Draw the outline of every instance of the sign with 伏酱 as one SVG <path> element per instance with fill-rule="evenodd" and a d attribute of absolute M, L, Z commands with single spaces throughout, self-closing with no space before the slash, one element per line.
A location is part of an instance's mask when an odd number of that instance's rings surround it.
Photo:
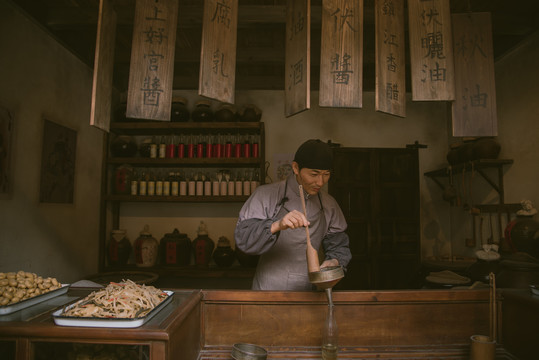
<path fill-rule="evenodd" d="M 138 118 L 155 120 L 170 121 L 174 65 L 175 42 L 176 36 L 178 9 L 178 0 L 136 0 L 129 79 L 126 117 L 131 118 Z"/>
<path fill-rule="evenodd" d="M 322 0 L 322 21 L 321 44 L 319 99 L 319 106 L 335 107 L 362 108 L 362 87 L 363 75 L 362 71 L 363 61 L 363 0 Z"/>

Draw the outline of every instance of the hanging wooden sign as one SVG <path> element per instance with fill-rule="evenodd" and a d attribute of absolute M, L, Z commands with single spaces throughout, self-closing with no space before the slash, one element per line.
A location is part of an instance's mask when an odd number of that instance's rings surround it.
<path fill-rule="evenodd" d="M 375 110 L 399 116 L 404 117 L 406 113 L 405 63 L 405 44 L 404 21 L 404 0 L 375 0 L 375 21 L 376 73 L 375 96 Z"/>
<path fill-rule="evenodd" d="M 492 39 L 492 27 L 490 13 L 467 13 L 465 14 L 452 14 L 455 61 L 455 76 L 456 98 L 452 105 L 453 136 L 497 136 L 497 118 L 494 61 Z"/>
<path fill-rule="evenodd" d="M 108 132 L 110 128 L 111 114 L 112 105 L 111 103 L 113 83 L 113 70 L 115 39 L 117 17 L 113 7 L 113 0 L 101 0 L 99 8 L 94 66 L 90 121 L 90 125 L 99 128 Z"/>
<path fill-rule="evenodd" d="M 410 46 L 412 99 L 416 101 L 441 100 L 454 100 L 455 96 L 454 83 L 454 66 L 452 46 L 452 35 L 449 0 L 408 0 L 409 18 L 409 38 Z"/>
<path fill-rule="evenodd" d="M 204 0 L 201 54 L 199 84 L 199 95 L 211 98 L 227 103 L 234 103 L 235 93 L 235 79 L 236 57 L 238 6 L 238 0 Z"/>
<path fill-rule="evenodd" d="M 178 10 L 178 0 L 136 0 L 129 79 L 126 116 L 132 118 L 138 118 L 156 120 L 170 121 L 170 114 L 172 94 L 175 44 Z"/>
<path fill-rule="evenodd" d="M 288 0 L 286 11 L 286 39 L 285 62 L 285 116 L 290 116 L 310 108 L 310 0 Z"/>
<path fill-rule="evenodd" d="M 363 0 L 322 0 L 322 21 L 321 44 L 319 100 L 319 106 L 358 108 L 362 107 L 363 26 Z"/>

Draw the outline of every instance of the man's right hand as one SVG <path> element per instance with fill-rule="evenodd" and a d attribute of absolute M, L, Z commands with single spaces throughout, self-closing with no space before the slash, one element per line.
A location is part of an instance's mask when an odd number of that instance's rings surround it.
<path fill-rule="evenodd" d="M 272 224 L 271 229 L 272 234 L 275 234 L 276 232 L 288 229 L 294 229 L 307 226 L 310 224 L 304 215 L 304 214 L 296 210 L 293 210 L 285 215 L 284 217 L 277 221 Z"/>

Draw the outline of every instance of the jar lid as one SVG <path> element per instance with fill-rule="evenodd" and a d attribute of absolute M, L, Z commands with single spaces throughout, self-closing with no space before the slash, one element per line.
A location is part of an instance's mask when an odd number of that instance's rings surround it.
<path fill-rule="evenodd" d="M 151 235 L 149 231 L 149 225 L 145 225 L 143 229 L 140 233 L 140 235 L 148 236 L 152 236 Z"/>
<path fill-rule="evenodd" d="M 224 236 L 221 236 L 218 240 L 217 246 L 220 247 L 230 247 L 230 243 L 229 239 Z"/>
<path fill-rule="evenodd" d="M 111 233 L 114 234 L 125 234 L 126 232 L 126 230 L 122 229 L 114 229 L 116 230 L 112 230 Z"/>
<path fill-rule="evenodd" d="M 236 112 L 236 107 L 234 105 L 230 104 L 229 104 L 223 103 L 225 104 L 220 105 L 218 110 L 229 110 L 233 112 Z"/>
<path fill-rule="evenodd" d="M 187 105 L 187 99 L 183 97 L 179 96 L 176 96 L 172 97 L 172 103 L 181 103 L 185 105 L 186 103 Z"/>
<path fill-rule="evenodd" d="M 201 106 L 199 105 L 205 106 L 211 107 L 209 106 L 211 106 L 211 102 L 207 100 L 200 100 L 195 103 L 195 106 Z"/>

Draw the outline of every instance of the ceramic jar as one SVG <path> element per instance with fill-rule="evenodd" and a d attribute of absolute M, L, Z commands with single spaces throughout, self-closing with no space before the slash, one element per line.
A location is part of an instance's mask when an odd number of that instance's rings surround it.
<path fill-rule="evenodd" d="M 237 120 L 237 113 L 236 109 L 233 105 L 227 104 L 222 104 L 215 113 L 215 120 L 219 122 L 233 122 Z"/>
<path fill-rule="evenodd" d="M 143 230 L 140 232 L 140 236 L 136 239 L 135 244 L 135 262 L 138 267 L 151 267 L 155 265 L 157 261 L 158 255 L 158 241 L 153 237 L 149 231 L 149 226 L 145 225 Z"/>
<path fill-rule="evenodd" d="M 211 104 L 210 102 L 205 100 L 200 100 L 202 101 L 198 101 L 195 105 L 195 109 L 192 111 L 191 116 L 192 120 L 196 122 L 210 122 L 214 120 L 214 116 L 213 112 L 211 108 Z"/>
<path fill-rule="evenodd" d="M 231 267 L 235 259 L 235 253 L 231 246 L 229 239 L 221 235 L 217 243 L 217 247 L 213 253 L 213 258 L 218 267 Z"/>
<path fill-rule="evenodd" d="M 261 111 L 256 105 L 250 104 L 248 104 L 243 106 L 240 112 L 239 117 L 240 117 L 240 121 L 245 122 L 255 122 L 260 121 L 261 117 Z"/>
<path fill-rule="evenodd" d="M 190 265 L 191 259 L 191 241 L 187 235 L 179 232 L 179 231 L 176 227 L 172 233 L 167 233 L 160 241 L 160 263 L 167 266 L 186 266 Z"/>
<path fill-rule="evenodd" d="M 505 229 L 505 240 L 511 252 L 524 252 L 536 258 L 539 258 L 539 221 L 534 220 L 533 216 L 517 216 L 517 218 L 508 223 Z"/>
<path fill-rule="evenodd" d="M 116 169 L 114 179 L 113 186 L 115 194 L 131 194 L 131 182 L 133 178 L 133 168 L 127 164 L 123 164 Z"/>
<path fill-rule="evenodd" d="M 132 250 L 132 247 L 130 242 L 126 235 L 126 230 L 118 230 L 112 230 L 108 246 L 108 261 L 109 265 L 114 266 L 119 266 L 127 264 Z"/>
<path fill-rule="evenodd" d="M 215 245 L 212 239 L 209 238 L 206 227 L 205 223 L 201 220 L 198 231 L 198 235 L 193 242 L 193 249 L 195 260 L 196 266 L 207 267 L 211 259 L 212 253 Z"/>
<path fill-rule="evenodd" d="M 475 141 L 472 146 L 471 153 L 472 151 L 472 160 L 485 159 L 497 159 L 499 155 L 501 148 L 500 144 L 493 138 L 486 137 L 484 138 L 480 138 Z"/>
<path fill-rule="evenodd" d="M 110 149 L 112 156 L 117 157 L 132 157 L 136 155 L 137 151 L 137 145 L 135 141 L 131 136 L 125 135 L 120 135 L 115 138 L 111 143 Z"/>
<path fill-rule="evenodd" d="M 190 113 L 187 107 L 187 100 L 182 97 L 172 97 L 171 114 L 171 122 L 186 122 L 190 120 Z"/>

